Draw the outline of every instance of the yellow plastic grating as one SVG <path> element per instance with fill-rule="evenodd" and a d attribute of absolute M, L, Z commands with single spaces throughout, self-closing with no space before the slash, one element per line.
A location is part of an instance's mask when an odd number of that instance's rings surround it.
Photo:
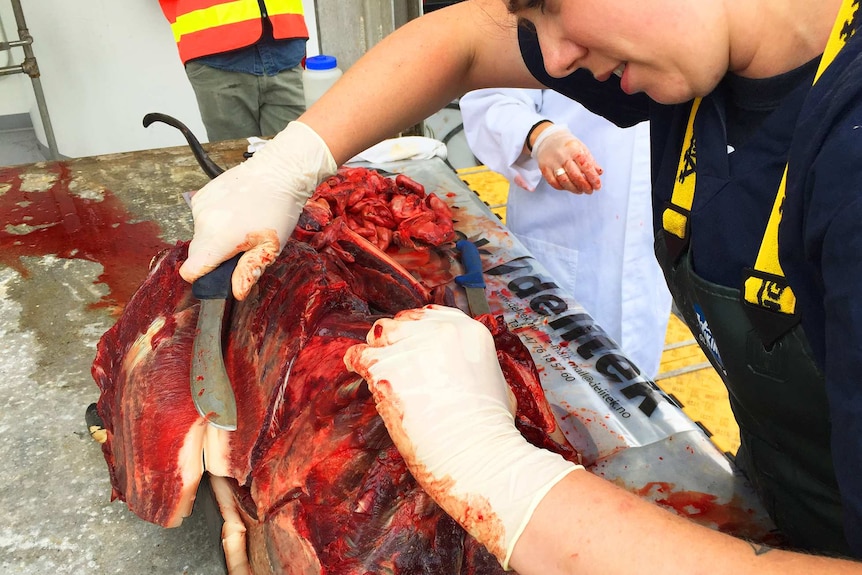
<path fill-rule="evenodd" d="M 509 184 L 505 177 L 482 166 L 467 168 L 463 168 L 456 170 L 461 180 L 472 190 L 477 193 L 482 200 L 505 223 L 506 200 L 508 194 Z"/>

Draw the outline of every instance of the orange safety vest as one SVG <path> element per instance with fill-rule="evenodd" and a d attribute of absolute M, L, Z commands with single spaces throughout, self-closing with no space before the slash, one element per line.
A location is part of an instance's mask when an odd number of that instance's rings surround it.
<path fill-rule="evenodd" d="M 265 0 L 266 13 L 262 12 L 259 0 L 160 0 L 160 5 L 171 26 L 183 64 L 192 59 L 254 45 L 262 36 L 264 15 L 271 21 L 274 39 L 309 38 L 301 0 Z"/>

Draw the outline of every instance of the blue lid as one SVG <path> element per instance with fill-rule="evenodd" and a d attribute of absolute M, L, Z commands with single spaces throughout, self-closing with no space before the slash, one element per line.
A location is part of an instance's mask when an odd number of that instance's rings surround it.
<path fill-rule="evenodd" d="M 306 58 L 306 69 L 313 70 L 327 70 L 337 68 L 337 60 L 334 56 L 324 55 L 318 55 Z"/>

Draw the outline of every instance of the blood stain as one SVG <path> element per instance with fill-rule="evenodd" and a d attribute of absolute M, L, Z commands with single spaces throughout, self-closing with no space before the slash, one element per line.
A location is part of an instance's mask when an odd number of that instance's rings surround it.
<path fill-rule="evenodd" d="M 80 197 L 69 190 L 74 177 L 67 163 L 59 162 L 44 169 L 55 178 L 45 189 L 30 191 L 25 184 L 26 166 L 0 168 L 0 179 L 7 187 L 0 195 L 0 219 L 5 223 L 0 232 L 0 263 L 14 269 L 26 279 L 31 275 L 21 258 L 54 255 L 59 258 L 85 260 L 101 264 L 103 270 L 96 282 L 108 286 L 108 293 L 89 307 L 106 309 L 118 316 L 124 305 L 146 277 L 151 259 L 162 250 L 171 246 L 162 240 L 160 227 L 152 221 L 134 222 L 122 202 L 108 190 L 102 190 L 100 199 Z"/>

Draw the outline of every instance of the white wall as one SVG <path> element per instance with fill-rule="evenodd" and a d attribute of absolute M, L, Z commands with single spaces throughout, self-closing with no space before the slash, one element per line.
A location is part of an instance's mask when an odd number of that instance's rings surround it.
<path fill-rule="evenodd" d="M 187 125 L 203 141 L 207 141 L 193 92 L 184 73 L 169 26 L 155 0 L 144 2 L 118 2 L 114 0 L 91 0 L 31 1 L 22 2 L 27 26 L 34 39 L 33 50 L 39 66 L 50 118 L 60 154 L 70 158 L 180 145 L 186 143 L 177 130 L 159 123 L 144 129 L 140 121 L 147 112 L 161 112 L 175 117 Z M 27 76 L 18 74 L 0 80 L 0 115 L 29 112 L 41 142 L 46 144 L 30 80 Z M 308 55 L 318 54 L 313 0 L 303 0 L 311 38 L 308 44 Z M 8 0 L 0 0 L 0 16 L 9 39 L 17 39 L 17 27 Z M 21 63 L 24 54 L 15 50 L 14 64 Z M 4 60 L 4 53 L 0 51 L 0 65 Z"/>
<path fill-rule="evenodd" d="M 23 74 L 11 74 L 0 77 L 0 115 L 24 114 L 29 113 L 32 96 L 31 80 Z M 0 41 L 10 41 L 18 39 L 17 28 L 11 6 L 7 0 L 0 0 L 0 23 L 5 34 L 0 33 Z M 19 47 L 9 51 L 0 51 L 0 67 L 16 66 L 21 64 L 23 60 L 23 52 Z"/>

